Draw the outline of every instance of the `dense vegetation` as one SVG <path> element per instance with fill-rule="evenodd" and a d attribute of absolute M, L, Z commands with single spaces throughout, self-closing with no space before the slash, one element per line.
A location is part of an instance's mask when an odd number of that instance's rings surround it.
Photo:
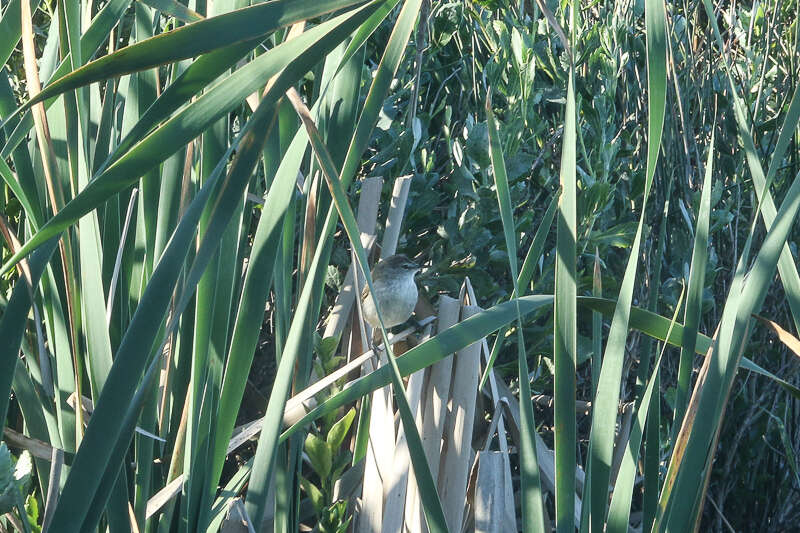
<path fill-rule="evenodd" d="M 372 0 L 188 0 L 0 1 L 0 207 L 3 250 L 0 286 L 0 408 L 5 430 L 0 450 L 0 531 L 216 531 L 246 521 L 258 530 L 295 531 L 306 525 L 320 531 L 419 530 L 423 512 L 429 531 L 491 530 L 482 520 L 514 517 L 522 531 L 558 530 L 787 531 L 798 529 L 800 422 L 800 277 L 798 273 L 800 27 L 797 2 L 616 2 Z M 417 319 L 437 315 L 438 325 L 410 324 L 416 331 L 382 358 L 333 374 L 372 345 L 346 297 L 372 279 L 351 276 L 396 248 L 423 264 Z M 497 476 L 506 504 L 483 492 L 484 471 Z M 327 387 L 304 394 L 319 379 Z"/>

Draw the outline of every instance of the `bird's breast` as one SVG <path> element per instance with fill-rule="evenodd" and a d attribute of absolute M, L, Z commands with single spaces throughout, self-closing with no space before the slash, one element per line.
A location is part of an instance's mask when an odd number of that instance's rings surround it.
<path fill-rule="evenodd" d="M 376 296 L 380 305 L 385 327 L 388 328 L 406 321 L 414 310 L 418 296 L 418 291 L 413 279 L 406 280 L 398 280 L 394 282 L 381 284 L 375 287 Z M 367 320 L 377 326 L 377 317 L 374 313 L 374 304 L 371 300 L 374 295 L 370 294 L 365 303 L 365 312 Z"/>

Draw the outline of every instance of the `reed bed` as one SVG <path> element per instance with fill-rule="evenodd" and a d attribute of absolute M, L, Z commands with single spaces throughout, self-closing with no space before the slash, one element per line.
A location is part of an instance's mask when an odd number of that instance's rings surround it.
<path fill-rule="evenodd" d="M 475 532 L 678 531 L 789 527 L 800 514 L 788 496 L 800 486 L 796 462 L 800 296 L 795 227 L 800 204 L 796 8 L 771 1 L 745 6 L 696 3 L 436 2 L 425 0 L 12 1 L 0 2 L 0 214 L 4 250 L 0 267 L 0 413 L 5 424 L 0 453 L 0 531 L 164 531 Z M 424 264 L 415 318 L 394 332 L 367 327 L 359 301 L 362 288 L 373 290 L 372 265 L 400 251 Z M 775 479 L 769 503 L 736 489 L 734 465 L 766 462 Z M 756 459 L 741 456 L 746 442 L 764 452 Z"/>

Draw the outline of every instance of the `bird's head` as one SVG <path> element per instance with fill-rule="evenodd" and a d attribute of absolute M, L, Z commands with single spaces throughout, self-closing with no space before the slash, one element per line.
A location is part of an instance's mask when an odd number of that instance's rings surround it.
<path fill-rule="evenodd" d="M 395 276 L 409 275 L 413 276 L 420 270 L 420 266 L 403 254 L 396 254 L 382 260 L 376 265 L 375 270 L 382 274 L 390 273 Z"/>

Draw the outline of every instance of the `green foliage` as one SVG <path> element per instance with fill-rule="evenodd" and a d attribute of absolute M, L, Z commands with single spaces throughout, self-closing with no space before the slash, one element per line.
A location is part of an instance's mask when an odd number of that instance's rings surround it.
<path fill-rule="evenodd" d="M 15 478 L 15 469 L 13 460 L 10 451 L 3 441 L 0 445 L 0 512 L 5 513 L 11 511 L 17 503 L 17 499 L 20 494 L 20 488 Z"/>
<path fill-rule="evenodd" d="M 311 500 L 317 519 L 317 527 L 320 532 L 334 532 L 339 533 L 346 530 L 352 518 L 347 509 L 347 501 L 339 499 L 333 502 L 333 490 L 334 484 L 340 477 L 343 471 L 350 463 L 352 456 L 342 444 L 350 429 L 355 418 L 356 412 L 352 407 L 338 420 L 333 423 L 324 438 L 311 433 L 307 435 L 305 442 L 304 449 L 309 458 L 311 466 L 318 479 L 318 486 L 305 477 L 301 478 L 301 486 Z"/>
<path fill-rule="evenodd" d="M 33 478 L 33 465 L 30 453 L 24 451 L 17 459 L 13 458 L 10 451 L 4 442 L 0 442 L 0 515 L 17 512 L 22 522 L 26 532 L 32 530 L 41 531 L 37 525 L 38 509 L 36 499 L 33 494 L 29 494 Z"/>
<path fill-rule="evenodd" d="M 31 529 L 35 533 L 41 533 L 42 528 L 39 524 L 40 520 L 39 504 L 37 499 L 34 494 L 30 494 L 26 497 L 25 504 L 25 508 L 27 519 Z"/>

